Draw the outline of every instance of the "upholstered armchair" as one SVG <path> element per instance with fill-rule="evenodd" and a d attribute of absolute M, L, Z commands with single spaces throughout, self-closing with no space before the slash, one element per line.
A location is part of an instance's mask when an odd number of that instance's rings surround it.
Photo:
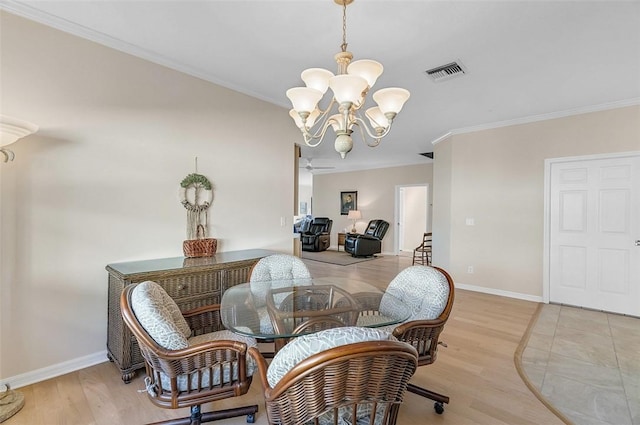
<path fill-rule="evenodd" d="M 339 327 L 301 336 L 284 346 L 268 364 L 257 349 L 253 348 L 248 352 L 258 363 L 258 375 L 262 382 L 269 425 L 332 424 L 365 424 L 388 425 L 396 424 L 399 409 L 409 381 L 417 367 L 417 351 L 409 344 L 397 341 L 390 333 L 371 328 Z"/>
<path fill-rule="evenodd" d="M 258 347 L 255 339 L 237 335 L 223 328 L 219 314 L 219 305 L 205 306 L 182 314 L 176 303 L 158 283 L 147 281 L 141 283 L 126 286 L 121 296 L 121 309 L 124 322 L 136 338 L 145 362 L 146 373 L 145 384 L 150 401 L 156 406 L 168 409 L 191 408 L 191 417 L 157 422 L 174 425 L 183 424 L 198 425 L 202 423 L 239 416 L 247 414 L 247 422 L 254 423 L 257 405 L 201 413 L 201 405 L 226 398 L 241 396 L 249 390 L 256 364 L 247 354 L 248 347 Z"/>
<path fill-rule="evenodd" d="M 379 219 L 369 221 L 367 228 L 363 234 L 353 233 L 347 233 L 345 240 L 345 251 L 355 257 L 368 257 L 381 252 L 382 241 L 389 227 L 389 222 Z"/>
<path fill-rule="evenodd" d="M 307 231 L 301 233 L 302 249 L 304 251 L 313 251 L 317 252 L 326 250 L 330 245 L 330 234 L 332 226 L 332 220 L 326 217 L 315 217 Z"/>
<path fill-rule="evenodd" d="M 446 346 L 439 338 L 451 312 L 454 300 L 454 283 L 451 277 L 445 270 L 437 267 L 416 265 L 403 270 L 389 283 L 384 295 L 365 293 L 354 296 L 360 307 L 361 312 L 357 321 L 358 326 L 366 326 L 371 320 L 375 320 L 374 314 L 393 316 L 398 300 L 410 307 L 411 315 L 401 324 L 383 327 L 378 329 L 391 331 L 397 339 L 409 343 L 418 350 L 418 366 L 431 365 L 436 360 L 439 345 Z M 444 412 L 444 403 L 449 403 L 449 397 L 410 383 L 406 390 L 435 401 L 434 408 L 439 415 Z"/>

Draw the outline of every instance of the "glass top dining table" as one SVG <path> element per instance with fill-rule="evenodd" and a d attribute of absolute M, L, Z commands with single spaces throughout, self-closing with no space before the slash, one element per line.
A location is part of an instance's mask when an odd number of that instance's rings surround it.
<path fill-rule="evenodd" d="M 230 287 L 223 294 L 220 307 L 221 319 L 226 328 L 236 333 L 254 337 L 259 340 L 273 340 L 281 338 L 291 338 L 302 334 L 316 332 L 325 328 L 349 326 L 380 327 L 401 323 L 410 317 L 410 308 L 397 298 L 381 289 L 361 281 L 344 278 L 326 278 L 279 280 L 245 283 Z"/>

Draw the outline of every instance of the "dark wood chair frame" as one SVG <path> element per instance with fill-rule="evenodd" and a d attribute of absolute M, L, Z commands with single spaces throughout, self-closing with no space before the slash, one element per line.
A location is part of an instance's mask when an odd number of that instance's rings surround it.
<path fill-rule="evenodd" d="M 334 424 L 340 408 L 350 407 L 352 412 L 351 423 L 356 423 L 356 413 L 360 404 L 371 404 L 382 407 L 382 421 L 378 418 L 371 418 L 370 422 L 382 425 L 392 425 L 396 424 L 399 409 L 409 380 L 414 373 L 418 364 L 415 349 L 407 344 L 396 341 L 370 341 L 339 346 L 313 355 L 296 364 L 272 389 L 267 380 L 267 362 L 257 349 L 249 348 L 249 354 L 258 362 L 258 374 L 263 384 L 266 409 L 269 425 L 297 425 L 305 423 L 318 424 L 318 419 L 325 411 L 334 417 L 328 421 Z"/>
<path fill-rule="evenodd" d="M 424 232 L 423 237 L 422 244 L 415 248 L 413 252 L 413 256 L 412 265 L 418 263 L 422 265 L 431 265 L 432 261 L 432 232 Z"/>
<path fill-rule="evenodd" d="M 131 308 L 131 294 L 136 285 L 128 285 L 122 293 L 120 302 L 123 319 L 137 340 L 145 363 L 146 375 L 155 386 L 157 392 L 156 396 L 149 395 L 150 402 L 161 408 L 174 409 L 190 407 L 191 417 L 168 420 L 154 423 L 168 425 L 197 425 L 201 423 L 247 415 L 247 423 L 254 423 L 258 406 L 254 405 L 202 413 L 201 404 L 246 394 L 250 387 L 252 377 L 247 375 L 247 344 L 238 341 L 228 340 L 210 341 L 178 350 L 170 350 L 158 345 L 140 324 Z M 205 388 L 192 388 L 189 378 L 187 390 L 181 392 L 178 388 L 177 376 L 187 374 L 198 373 L 198 383 L 208 371 L 222 368 L 222 364 L 236 364 L 238 379 L 223 385 L 210 385 Z M 219 312 L 219 304 L 197 308 L 183 314 L 194 335 L 199 335 L 224 329 Z M 163 389 L 160 384 L 160 372 L 169 377 L 171 389 Z"/>
<path fill-rule="evenodd" d="M 441 334 L 452 310 L 455 295 L 453 278 L 443 269 L 435 266 L 430 266 L 443 274 L 447 280 L 449 287 L 449 296 L 443 312 L 435 319 L 429 320 L 418 320 L 410 321 L 400 324 L 393 330 L 393 334 L 398 340 L 411 344 L 418 352 L 418 366 L 424 366 L 435 363 L 439 346 L 447 347 L 445 342 L 439 340 Z M 382 295 L 374 293 L 353 294 L 360 307 L 360 315 L 372 315 L 379 314 L 379 306 Z M 409 383 L 407 390 L 411 392 L 435 401 L 434 410 L 441 415 L 444 411 L 443 403 L 449 404 L 450 397 Z"/>

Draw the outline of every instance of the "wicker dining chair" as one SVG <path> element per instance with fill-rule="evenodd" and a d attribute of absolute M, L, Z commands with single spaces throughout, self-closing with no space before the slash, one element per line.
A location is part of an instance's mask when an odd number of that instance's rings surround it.
<path fill-rule="evenodd" d="M 258 345 L 253 338 L 239 336 L 223 328 L 219 314 L 219 305 L 202 307 L 182 314 L 173 299 L 155 282 L 147 281 L 127 286 L 122 293 L 120 302 L 123 319 L 137 340 L 145 363 L 146 374 L 145 383 L 150 401 L 157 406 L 169 409 L 190 407 L 191 417 L 158 422 L 169 425 L 199 425 L 200 423 L 246 415 L 248 423 L 254 423 L 257 405 L 201 413 L 202 404 L 245 394 L 249 389 L 256 366 L 255 360 L 247 356 L 247 349 Z"/>
<path fill-rule="evenodd" d="M 368 328 L 340 327 L 304 335 L 293 340 L 277 353 L 269 365 L 256 348 L 250 348 L 249 353 L 258 363 L 258 375 L 262 382 L 269 425 L 332 424 L 362 424 L 391 425 L 396 424 L 399 409 L 409 380 L 417 368 L 417 351 L 410 345 L 396 340 L 387 332 Z"/>
<path fill-rule="evenodd" d="M 432 261 L 432 232 L 427 232 L 423 234 L 423 239 L 421 245 L 415 248 L 413 252 L 413 256 L 412 265 L 416 265 L 416 263 L 423 265 L 431 265 Z"/>
<path fill-rule="evenodd" d="M 259 317 L 261 333 L 268 334 L 272 334 L 274 330 L 270 316 L 267 310 L 267 297 L 272 286 L 277 284 L 278 281 L 287 282 L 294 280 L 300 280 L 311 279 L 311 275 L 305 263 L 299 258 L 291 255 L 283 254 L 274 254 L 260 259 L 253 267 L 250 273 L 250 282 L 252 297 L 252 301 Z"/>
<path fill-rule="evenodd" d="M 404 269 L 391 281 L 383 295 L 368 293 L 354 295 L 360 306 L 360 313 L 357 323 L 362 326 L 367 325 L 371 321 L 375 322 L 375 316 L 380 314 L 392 317 L 396 316 L 397 300 L 410 307 L 410 316 L 401 324 L 379 328 L 391 331 L 398 340 L 409 343 L 418 350 L 418 366 L 430 365 L 435 362 L 439 345 L 447 346 L 439 339 L 453 307 L 454 297 L 454 283 L 450 275 L 443 269 L 437 267 L 416 265 Z M 444 403 L 449 403 L 450 397 L 409 383 L 408 391 L 435 401 L 434 408 L 439 415 L 444 412 Z"/>

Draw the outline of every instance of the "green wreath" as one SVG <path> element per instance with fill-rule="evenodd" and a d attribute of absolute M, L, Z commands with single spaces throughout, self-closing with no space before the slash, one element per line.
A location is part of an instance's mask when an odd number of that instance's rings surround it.
<path fill-rule="evenodd" d="M 209 180 L 205 176 L 200 174 L 192 173 L 183 179 L 180 184 L 182 188 L 187 188 L 192 185 L 196 186 L 200 185 L 207 190 L 211 190 L 212 186 Z"/>

